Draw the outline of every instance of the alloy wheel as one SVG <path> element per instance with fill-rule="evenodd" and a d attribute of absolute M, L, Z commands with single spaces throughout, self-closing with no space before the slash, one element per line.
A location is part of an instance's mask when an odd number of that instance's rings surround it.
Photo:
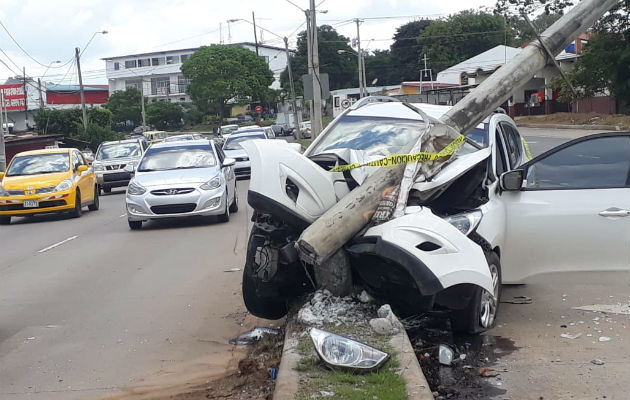
<path fill-rule="evenodd" d="M 499 292 L 499 272 L 498 267 L 494 264 L 490 264 L 489 269 L 492 277 L 493 293 L 492 294 L 484 290 L 481 296 L 480 307 L 481 307 L 479 315 L 480 321 L 480 325 L 484 328 L 490 328 L 492 325 L 496 316 L 497 307 L 499 299 L 498 300 Z"/>

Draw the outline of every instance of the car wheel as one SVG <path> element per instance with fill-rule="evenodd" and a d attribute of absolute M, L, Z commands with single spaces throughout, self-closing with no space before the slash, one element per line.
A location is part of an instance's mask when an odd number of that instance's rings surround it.
<path fill-rule="evenodd" d="M 218 221 L 224 223 L 229 222 L 230 216 L 230 208 L 227 203 L 228 203 L 227 194 L 226 195 L 226 199 L 225 204 L 226 202 L 225 208 L 225 212 L 222 214 L 218 216 Z"/>
<path fill-rule="evenodd" d="M 236 213 L 238 210 L 238 193 L 237 188 L 235 183 L 234 192 L 234 197 L 232 203 L 229 208 L 229 212 L 232 213 Z"/>
<path fill-rule="evenodd" d="M 488 252 L 486 257 L 492 278 L 494 296 L 480 287 L 476 286 L 473 292 L 472 299 L 466 308 L 452 312 L 450 317 L 452 329 L 455 331 L 464 332 L 472 334 L 478 334 L 490 329 L 494 326 L 499 305 L 501 290 L 501 267 L 499 258 L 497 254 L 493 252 Z"/>
<path fill-rule="evenodd" d="M 94 194 L 94 198 L 93 203 L 88 206 L 88 209 L 91 211 L 96 211 L 100 208 L 99 191 L 98 186 L 95 185 Z"/>
<path fill-rule="evenodd" d="M 74 209 L 71 213 L 71 214 L 73 218 L 77 218 L 81 217 L 82 213 L 82 209 L 80 192 L 78 189 L 76 192 L 75 201 L 75 205 Z"/>
<path fill-rule="evenodd" d="M 108 194 L 111 193 L 112 188 L 107 186 L 103 186 L 102 189 L 103 192 Z"/>
<path fill-rule="evenodd" d="M 137 230 L 141 229 L 142 225 L 142 221 L 136 221 L 128 220 L 128 224 L 130 229 L 133 230 Z"/>
<path fill-rule="evenodd" d="M 11 221 L 11 216 L 0 216 L 0 225 L 9 225 Z"/>

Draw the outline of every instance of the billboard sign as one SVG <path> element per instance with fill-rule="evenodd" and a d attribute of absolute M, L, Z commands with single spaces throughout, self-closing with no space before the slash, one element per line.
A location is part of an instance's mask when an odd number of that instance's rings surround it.
<path fill-rule="evenodd" d="M 4 96 L 4 102 L 2 105 L 2 109 L 5 109 L 9 111 L 26 110 L 26 97 L 24 88 L 24 84 L 7 84 L 5 85 L 0 85 L 0 89 Z"/>

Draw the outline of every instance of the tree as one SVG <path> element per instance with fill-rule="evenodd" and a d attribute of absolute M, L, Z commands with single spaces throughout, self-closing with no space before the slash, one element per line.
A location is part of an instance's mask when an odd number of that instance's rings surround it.
<path fill-rule="evenodd" d="M 57 110 L 41 109 L 34 115 L 34 119 L 36 126 L 36 131 L 39 133 L 53 133 L 62 134 L 68 136 L 75 135 L 78 131 L 78 127 L 82 126 L 82 113 L 80 109 L 76 108 L 77 109 L 65 109 Z"/>
<path fill-rule="evenodd" d="M 89 123 L 86 131 L 83 131 L 83 125 L 81 124 L 79 132 L 71 137 L 78 140 L 88 142 L 91 149 L 96 150 L 100 144 L 105 141 L 124 140 L 124 135 L 113 131 L 110 126 L 103 126 L 93 123 Z"/>
<path fill-rule="evenodd" d="M 193 54 L 191 58 L 184 63 L 181 68 L 183 75 L 191 80 L 187 91 L 201 112 L 207 113 L 218 110 L 220 123 L 222 123 L 228 101 L 250 97 L 255 98 L 266 91 L 273 81 L 273 74 L 264 59 L 247 49 L 236 46 L 213 45 L 209 47 L 202 47 Z"/>
<path fill-rule="evenodd" d="M 123 91 L 117 91 L 111 94 L 105 107 L 112 112 L 114 123 L 126 123 L 127 121 L 131 121 L 133 125 L 140 125 L 142 120 L 141 113 L 141 100 L 142 96 L 140 91 L 135 88 L 128 88 Z"/>
<path fill-rule="evenodd" d="M 181 127 L 182 123 L 182 118 L 184 114 L 181 106 L 178 104 L 165 101 L 159 101 L 148 104 L 146 107 L 146 121 L 160 130 L 172 129 Z"/>
<path fill-rule="evenodd" d="M 111 127 L 113 120 L 113 114 L 110 110 L 103 108 L 93 107 L 88 109 L 87 113 L 88 119 L 88 123 L 92 123 L 104 127 Z"/>
<path fill-rule="evenodd" d="M 391 46 L 391 68 L 390 72 L 391 78 L 387 81 L 398 83 L 405 81 L 414 81 L 419 79 L 420 61 L 422 57 L 422 46 L 418 43 L 417 38 L 433 21 L 424 19 L 407 23 L 397 28 L 393 38 L 394 42 Z M 366 64 L 366 70 L 369 70 Z"/>
<path fill-rule="evenodd" d="M 376 85 L 386 85 L 399 84 L 405 79 L 401 80 L 400 70 L 398 65 L 395 67 L 393 66 L 394 60 L 389 50 L 375 50 L 373 53 L 364 57 L 366 73 L 366 82 L 368 86 L 372 86 L 372 82 L 377 79 Z M 415 75 L 418 75 L 417 70 Z"/>
<path fill-rule="evenodd" d="M 440 71 L 479 54 L 501 44 L 511 45 L 514 36 L 513 31 L 509 29 L 503 17 L 479 11 L 468 10 L 449 16 L 445 20 L 435 21 L 422 31 L 418 38 L 418 44 L 422 46 L 422 52 L 426 54 L 429 61 L 430 68 L 434 70 L 434 78 L 436 75 L 436 71 Z"/>

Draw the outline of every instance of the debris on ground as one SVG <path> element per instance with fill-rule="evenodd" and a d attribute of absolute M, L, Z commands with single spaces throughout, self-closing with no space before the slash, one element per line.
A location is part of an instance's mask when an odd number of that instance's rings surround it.
<path fill-rule="evenodd" d="M 562 333 L 560 336 L 560 337 L 568 339 L 575 339 L 579 338 L 582 334 L 581 332 L 579 333 L 574 334 L 566 333 Z"/>
<path fill-rule="evenodd" d="M 307 326 L 316 326 L 320 327 L 325 324 L 329 324 L 337 326 L 344 325 L 356 325 L 365 326 L 368 321 L 361 317 L 368 306 L 367 304 L 358 303 L 351 297 L 338 297 L 334 296 L 327 290 L 318 290 L 314 294 L 311 300 L 305 304 L 298 312 L 297 318 L 298 322 Z"/>
<path fill-rule="evenodd" d="M 235 338 L 230 340 L 229 343 L 235 345 L 252 345 L 260 341 L 264 335 L 282 335 L 282 330 L 274 328 L 260 327 L 256 327 L 249 331 L 242 334 Z"/>
<path fill-rule="evenodd" d="M 599 342 L 607 342 L 611 340 L 611 338 L 606 336 L 602 336 L 600 337 L 599 338 Z"/>
<path fill-rule="evenodd" d="M 439 347 L 439 360 L 440 364 L 444 365 L 449 366 L 451 365 L 453 360 L 454 354 L 452 350 L 449 346 L 442 344 Z"/>
<path fill-rule="evenodd" d="M 362 303 L 369 303 L 374 301 L 374 298 L 364 290 L 359 294 L 360 295 L 356 298 Z"/>
<path fill-rule="evenodd" d="M 234 268 L 230 268 L 225 270 L 222 271 L 224 272 L 236 272 L 241 271 L 241 268 L 235 267 Z"/>
<path fill-rule="evenodd" d="M 485 367 L 481 368 L 478 371 L 479 376 L 486 377 L 495 377 L 499 375 L 500 375 L 500 373 L 491 368 Z"/>
<path fill-rule="evenodd" d="M 628 303 L 606 304 L 600 304 L 586 305 L 577 307 L 573 307 L 573 309 L 587 311 L 607 313 L 615 314 L 630 315 L 630 302 Z"/>
<path fill-rule="evenodd" d="M 599 359 L 594 359 L 590 361 L 592 364 L 597 365 L 603 365 L 606 363 L 603 360 Z"/>
<path fill-rule="evenodd" d="M 399 333 L 403 328 L 402 324 L 398 320 L 393 313 L 390 306 L 386 304 L 380 307 L 377 313 L 378 317 L 370 320 L 369 324 L 376 333 L 380 335 L 384 335 L 391 336 Z"/>
<path fill-rule="evenodd" d="M 532 304 L 533 300 L 531 297 L 525 296 L 514 296 L 516 297 L 512 297 L 512 299 L 502 300 L 501 303 L 518 304 Z"/>

